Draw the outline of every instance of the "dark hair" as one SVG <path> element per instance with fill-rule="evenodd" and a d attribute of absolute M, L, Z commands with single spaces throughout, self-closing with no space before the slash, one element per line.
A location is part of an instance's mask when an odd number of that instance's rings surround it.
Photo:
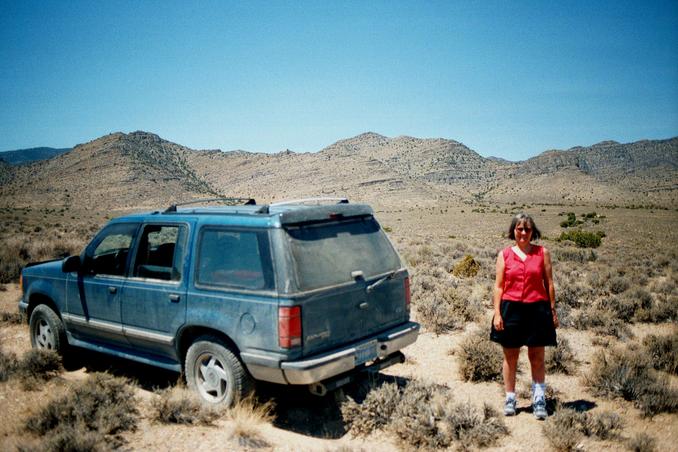
<path fill-rule="evenodd" d="M 519 213 L 514 216 L 511 222 L 508 233 L 508 237 L 513 240 L 515 240 L 515 229 L 518 224 L 524 222 L 528 222 L 532 229 L 532 233 L 531 240 L 537 240 L 541 238 L 541 232 L 537 227 L 532 217 L 525 213 Z"/>

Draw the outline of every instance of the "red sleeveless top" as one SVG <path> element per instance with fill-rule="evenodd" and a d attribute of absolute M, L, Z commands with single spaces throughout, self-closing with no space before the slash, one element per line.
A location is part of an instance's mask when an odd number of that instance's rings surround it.
<path fill-rule="evenodd" d="M 546 285 L 546 276 L 544 264 L 544 252 L 542 246 L 532 245 L 531 251 L 524 262 L 516 254 L 511 247 L 507 247 L 502 251 L 505 265 L 504 274 L 504 283 L 502 299 L 528 303 L 549 300 Z"/>

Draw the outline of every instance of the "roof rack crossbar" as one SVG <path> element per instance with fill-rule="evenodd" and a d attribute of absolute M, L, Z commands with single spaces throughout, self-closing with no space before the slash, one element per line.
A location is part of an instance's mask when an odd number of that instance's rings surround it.
<path fill-rule="evenodd" d="M 348 198 L 343 197 L 313 197 L 311 198 L 307 198 L 271 203 L 270 206 L 280 206 L 297 204 L 301 204 L 314 203 L 319 204 L 324 202 L 329 203 L 333 202 L 337 204 L 349 204 Z"/>
<path fill-rule="evenodd" d="M 215 198 L 201 199 L 183 202 L 170 205 L 163 213 L 167 213 L 176 212 L 178 206 L 183 206 L 211 202 L 215 202 L 234 203 L 229 205 L 233 205 L 242 203 L 244 205 L 256 205 L 255 199 L 251 198 L 229 197 L 223 197 L 221 198 Z"/>

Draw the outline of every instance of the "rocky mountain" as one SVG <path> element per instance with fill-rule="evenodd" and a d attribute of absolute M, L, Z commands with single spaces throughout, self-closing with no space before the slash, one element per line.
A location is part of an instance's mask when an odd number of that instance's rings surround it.
<path fill-rule="evenodd" d="M 71 150 L 71 148 L 62 148 L 40 147 L 32 148 L 8 151 L 0 152 L 0 159 L 4 160 L 6 163 L 14 165 L 28 163 L 41 160 L 46 160 Z"/>
<path fill-rule="evenodd" d="M 156 135 L 144 132 L 135 132 L 130 134 L 114 133 L 75 147 L 70 151 L 48 160 L 14 167 L 14 177 L 0 188 L 0 195 L 17 205 L 28 206 L 72 205 L 105 207 L 114 206 L 121 208 L 164 203 L 180 198 L 213 193 L 209 185 L 194 172 L 183 156 L 184 147 L 161 139 Z"/>
<path fill-rule="evenodd" d="M 510 162 L 500 159 L 483 157 L 459 142 L 445 139 L 422 139 L 405 136 L 391 138 L 370 132 L 339 141 L 317 152 L 297 153 L 287 150 L 276 154 L 254 153 L 243 151 L 197 151 L 162 139 L 152 133 L 134 132 L 129 134 L 116 133 L 99 138 L 49 160 L 14 167 L 0 166 L 0 194 L 3 200 L 20 205 L 74 203 L 94 203 L 120 207 L 157 206 L 187 199 L 214 195 L 254 197 L 263 202 L 312 196 L 347 196 L 354 200 L 396 206 L 405 201 L 431 206 L 441 201 L 525 202 L 627 204 L 654 204 L 678 207 L 678 138 L 630 143 L 603 142 L 592 146 L 548 151 L 523 162 Z"/>

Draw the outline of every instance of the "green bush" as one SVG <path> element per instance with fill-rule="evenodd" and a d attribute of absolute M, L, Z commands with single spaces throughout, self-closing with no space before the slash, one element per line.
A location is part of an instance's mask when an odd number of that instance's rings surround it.
<path fill-rule="evenodd" d="M 476 261 L 471 255 L 465 255 L 463 259 L 458 263 L 454 267 L 452 271 L 452 275 L 459 277 L 466 277 L 468 278 L 476 276 L 480 269 L 480 265 Z"/>
<path fill-rule="evenodd" d="M 574 242 L 578 247 L 583 248 L 596 248 L 600 246 L 602 242 L 601 236 L 598 232 L 594 233 L 586 231 L 578 230 L 573 230 L 575 231 L 562 232 L 557 240 L 562 241 L 566 240 Z"/>

